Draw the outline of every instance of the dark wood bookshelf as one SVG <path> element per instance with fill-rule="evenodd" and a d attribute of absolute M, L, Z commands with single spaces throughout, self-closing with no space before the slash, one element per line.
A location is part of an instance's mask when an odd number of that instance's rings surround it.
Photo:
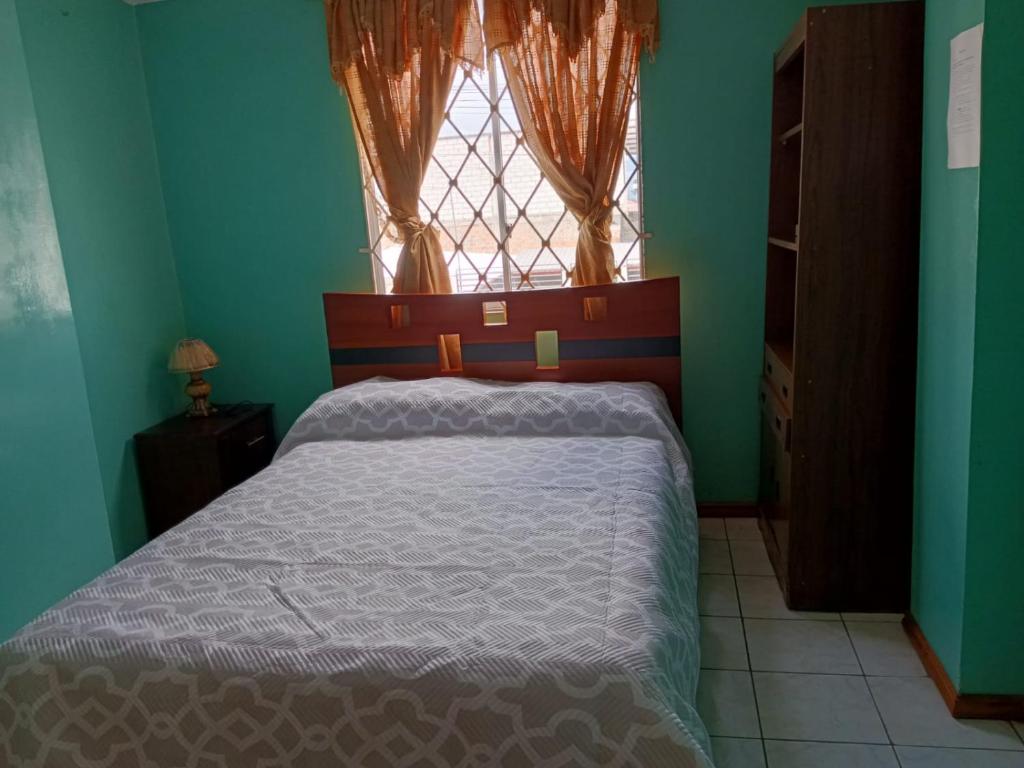
<path fill-rule="evenodd" d="M 762 529 L 773 565 L 790 608 L 807 610 L 904 611 L 909 601 L 914 437 L 922 97 L 923 2 L 894 2 L 807 9 L 775 57 L 767 253 L 764 370 L 759 395 L 762 414 L 761 491 Z"/>

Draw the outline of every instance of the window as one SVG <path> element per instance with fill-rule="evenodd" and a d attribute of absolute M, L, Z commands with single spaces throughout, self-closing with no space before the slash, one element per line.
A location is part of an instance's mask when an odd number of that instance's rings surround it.
<path fill-rule="evenodd" d="M 543 175 L 525 143 L 497 56 L 489 58 L 485 72 L 457 73 L 445 119 L 421 193 L 420 217 L 438 228 L 455 292 L 499 291 L 567 286 L 574 261 L 579 226 Z M 616 265 L 623 281 L 643 278 L 643 233 L 640 149 L 639 105 L 634 94 L 625 153 L 613 200 L 612 236 Z M 401 245 L 378 188 L 364 163 L 363 172 L 371 254 L 377 292 L 390 293 Z"/>

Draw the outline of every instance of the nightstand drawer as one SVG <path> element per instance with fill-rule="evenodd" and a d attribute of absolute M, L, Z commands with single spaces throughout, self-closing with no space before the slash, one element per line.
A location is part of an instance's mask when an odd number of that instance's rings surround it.
<path fill-rule="evenodd" d="M 239 484 L 268 466 L 272 459 L 276 447 L 270 413 L 267 411 L 264 418 L 254 419 L 225 435 L 220 441 L 219 452 L 226 489 Z"/>

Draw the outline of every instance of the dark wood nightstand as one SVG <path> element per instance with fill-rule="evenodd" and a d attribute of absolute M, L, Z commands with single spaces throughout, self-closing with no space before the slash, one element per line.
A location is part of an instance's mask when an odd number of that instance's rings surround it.
<path fill-rule="evenodd" d="M 236 406 L 218 406 L 219 412 L 207 418 L 189 418 L 179 415 L 135 435 L 135 447 L 150 539 L 176 525 L 220 495 L 265 468 L 271 461 L 276 446 L 271 404 L 244 404 Z"/>

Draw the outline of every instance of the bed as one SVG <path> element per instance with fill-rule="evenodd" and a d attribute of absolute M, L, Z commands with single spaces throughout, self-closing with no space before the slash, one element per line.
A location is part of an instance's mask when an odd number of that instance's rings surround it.
<path fill-rule="evenodd" d="M 496 382 L 446 376 L 409 381 L 377 377 L 340 387 L 319 398 L 288 432 L 272 465 L 51 609 L 0 648 L 0 762 L 9 766 L 85 767 L 270 766 L 711 766 L 707 735 L 694 709 L 699 664 L 696 610 L 697 536 L 689 457 L 663 390 L 647 383 Z"/>

